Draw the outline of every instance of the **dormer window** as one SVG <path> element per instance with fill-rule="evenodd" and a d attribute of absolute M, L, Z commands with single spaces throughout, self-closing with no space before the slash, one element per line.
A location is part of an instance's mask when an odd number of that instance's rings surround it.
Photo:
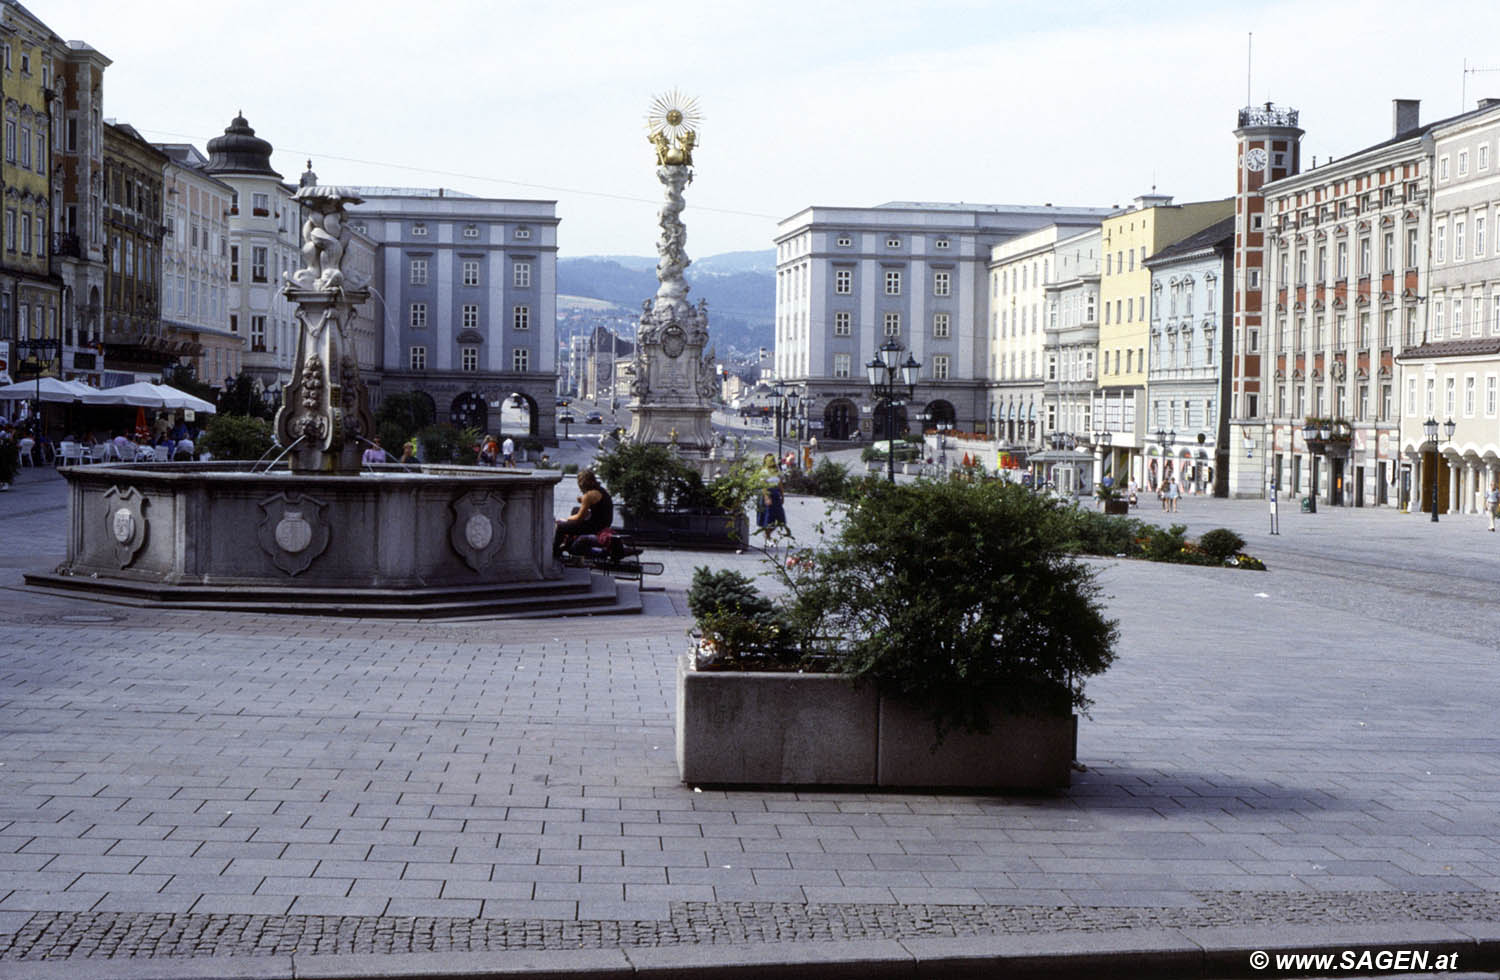
<path fill-rule="evenodd" d="M 950 240 L 945 238 L 940 238 L 935 241 L 934 246 L 938 249 L 950 249 Z"/>
<path fill-rule="evenodd" d="M 479 230 L 476 224 L 467 224 L 463 230 L 463 237 L 473 239 L 479 238 Z"/>
<path fill-rule="evenodd" d="M 529 227 L 522 226 L 516 228 L 514 234 L 514 238 L 518 240 L 526 240 L 531 238 L 531 231 Z"/>
<path fill-rule="evenodd" d="M 901 248 L 901 239 L 895 236 L 887 237 L 886 243 L 886 247 L 891 248 Z"/>
<path fill-rule="evenodd" d="M 845 248 L 852 246 L 852 237 L 847 235 L 842 235 L 837 238 L 837 246 Z"/>
<path fill-rule="evenodd" d="M 426 237 L 428 233 L 426 222 L 413 222 L 411 231 L 412 237 Z"/>

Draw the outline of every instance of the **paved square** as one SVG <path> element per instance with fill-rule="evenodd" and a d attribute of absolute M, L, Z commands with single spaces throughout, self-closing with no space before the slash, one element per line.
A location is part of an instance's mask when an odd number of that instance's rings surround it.
<path fill-rule="evenodd" d="M 1500 921 L 1500 732 L 1493 703 L 1500 675 L 1500 542 L 1477 516 L 1427 519 L 1364 509 L 1283 515 L 1283 535 L 1268 538 L 1261 503 L 1187 499 L 1178 518 L 1197 531 L 1224 524 L 1242 531 L 1271 570 L 1258 573 L 1107 560 L 1095 563 L 1122 636 L 1118 665 L 1090 685 L 1094 716 L 1082 723 L 1075 786 L 1053 797 L 705 790 L 677 783 L 671 735 L 673 666 L 688 626 L 681 592 L 699 562 L 757 567 L 755 556 L 664 553 L 666 591 L 647 593 L 646 615 L 575 620 L 439 623 L 292 619 L 132 609 L 39 595 L 20 589 L 20 571 L 57 561 L 62 551 L 61 481 L 27 471 L 0 512 L 0 960 L 114 956 L 228 956 L 791 943 L 1174 929 L 1386 923 L 1394 935 L 1420 924 Z M 792 524 L 805 532 L 823 511 L 821 501 L 791 500 Z"/>

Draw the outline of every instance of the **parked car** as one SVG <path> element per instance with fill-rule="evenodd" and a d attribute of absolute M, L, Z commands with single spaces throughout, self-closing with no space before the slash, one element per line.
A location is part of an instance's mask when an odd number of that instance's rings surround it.
<path fill-rule="evenodd" d="M 589 424 L 602 424 L 603 420 L 602 413 L 598 411 L 591 411 L 586 416 L 585 421 Z"/>
<path fill-rule="evenodd" d="M 558 416 L 558 424 L 577 424 L 576 418 L 570 413 L 563 413 Z"/>

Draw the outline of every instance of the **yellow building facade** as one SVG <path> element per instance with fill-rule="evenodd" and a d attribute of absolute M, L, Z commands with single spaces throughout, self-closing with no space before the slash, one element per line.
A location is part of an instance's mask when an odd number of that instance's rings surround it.
<path fill-rule="evenodd" d="M 0 5 L 0 89 L 3 95 L 3 154 L 0 158 L 3 199 L 0 205 L 4 241 L 0 241 L 0 338 L 19 341 L 16 362 L 20 377 L 37 372 L 56 375 L 60 368 L 60 346 L 49 353 L 25 345 L 40 340 L 61 341 L 61 281 L 51 273 L 52 229 L 51 163 L 54 147 L 49 100 L 55 97 L 55 54 L 62 42 L 20 5 L 6 2 Z"/>
<path fill-rule="evenodd" d="M 1151 273 L 1144 261 L 1158 250 L 1233 215 L 1233 199 L 1173 205 L 1169 196 L 1150 195 L 1137 198 L 1131 207 L 1102 221 L 1098 365 L 1099 386 L 1095 393 L 1094 424 L 1111 434 L 1103 473 L 1122 485 L 1131 479 L 1143 484 L 1142 451 L 1151 437 L 1145 431 L 1145 388 L 1147 378 L 1150 318 Z"/>

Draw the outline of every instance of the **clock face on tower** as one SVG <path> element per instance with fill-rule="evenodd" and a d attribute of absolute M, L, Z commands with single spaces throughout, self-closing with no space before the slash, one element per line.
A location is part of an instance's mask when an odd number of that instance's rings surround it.
<path fill-rule="evenodd" d="M 1257 147 L 1249 150 L 1246 156 L 1246 164 L 1251 171 L 1260 171 L 1265 168 L 1267 161 L 1267 153 L 1263 148 Z"/>

